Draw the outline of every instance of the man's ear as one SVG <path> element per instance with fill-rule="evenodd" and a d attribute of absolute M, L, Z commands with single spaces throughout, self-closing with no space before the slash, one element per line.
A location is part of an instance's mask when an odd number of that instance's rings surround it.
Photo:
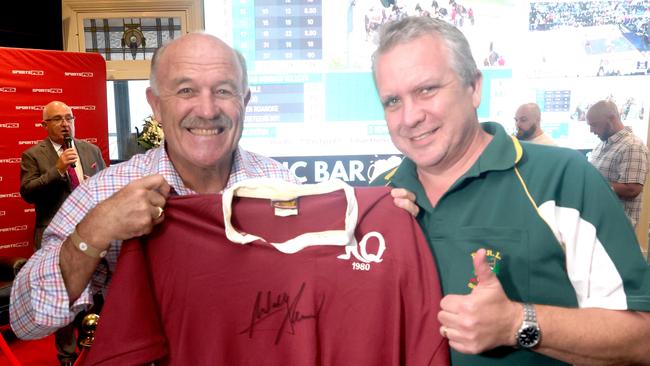
<path fill-rule="evenodd" d="M 248 88 L 244 97 L 244 106 L 247 106 L 248 102 L 249 102 L 251 97 L 251 93 L 250 88 Z"/>
<path fill-rule="evenodd" d="M 476 76 L 475 77 L 473 85 L 473 91 L 472 95 L 473 103 L 474 107 L 477 108 L 479 107 L 481 101 L 482 89 L 482 78 L 483 80 L 482 73 L 478 71 Z"/>
<path fill-rule="evenodd" d="M 146 88 L 146 97 L 152 111 L 154 119 L 159 122 L 162 122 L 160 118 L 159 105 L 159 98 L 153 91 L 151 87 Z"/>

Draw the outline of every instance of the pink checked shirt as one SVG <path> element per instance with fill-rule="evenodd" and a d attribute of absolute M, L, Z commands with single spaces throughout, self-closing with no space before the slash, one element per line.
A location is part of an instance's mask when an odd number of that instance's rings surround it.
<path fill-rule="evenodd" d="M 154 174 L 161 174 L 173 189 L 173 194 L 184 195 L 197 193 L 184 186 L 163 147 L 150 150 L 145 154 L 137 155 L 126 162 L 115 165 L 103 170 L 79 186 L 63 204 L 43 234 L 42 248 L 33 255 L 19 273 L 14 282 L 11 295 L 10 320 L 14 331 L 21 339 L 38 339 L 46 336 L 72 321 L 78 312 L 92 306 L 92 294 L 105 291 L 111 275 L 114 270 L 121 246 L 121 241 L 113 241 L 107 254 L 96 270 L 91 281 L 79 298 L 70 306 L 59 265 L 60 248 L 63 242 L 89 210 L 133 180 Z M 278 178 L 295 183 L 299 183 L 286 168 L 276 161 L 239 148 L 235 153 L 233 165 L 227 187 L 246 179 L 262 177 Z"/>

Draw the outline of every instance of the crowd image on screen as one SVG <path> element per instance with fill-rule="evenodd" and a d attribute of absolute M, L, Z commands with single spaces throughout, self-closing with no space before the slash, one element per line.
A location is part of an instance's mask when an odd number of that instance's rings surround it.
<path fill-rule="evenodd" d="M 650 0 L 613 1 L 530 2 L 529 31 L 534 32 L 551 33 L 556 30 L 576 29 L 585 36 L 582 45 L 585 58 L 590 58 L 583 60 L 587 70 L 591 70 L 588 74 L 595 76 L 643 75 L 650 74 Z"/>
<path fill-rule="evenodd" d="M 604 25 L 618 25 L 644 38 L 646 49 L 649 45 L 650 19 L 650 0 L 641 1 L 589 1 L 567 2 L 540 2 L 530 3 L 529 26 L 530 31 L 542 31 L 565 27 L 581 26 L 586 27 Z"/>
<path fill-rule="evenodd" d="M 387 2 L 389 7 L 384 7 L 381 1 L 377 1 L 377 4 L 370 7 L 365 14 L 365 18 L 366 40 L 373 40 L 381 27 L 384 23 L 395 20 L 399 20 L 407 16 L 425 16 L 442 19 L 460 28 L 466 26 L 475 24 L 475 17 L 473 8 L 464 6 L 464 5 L 454 0 L 449 0 L 447 4 L 440 5 L 437 0 L 422 2 L 418 2 L 414 5 L 410 5 L 405 2 L 393 0 Z M 447 3 L 442 1 L 440 3 Z"/>

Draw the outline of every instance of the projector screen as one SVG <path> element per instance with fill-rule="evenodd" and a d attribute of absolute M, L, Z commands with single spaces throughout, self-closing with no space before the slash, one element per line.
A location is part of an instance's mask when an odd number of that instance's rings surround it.
<path fill-rule="evenodd" d="M 245 127 L 241 143 L 244 148 L 281 160 L 304 182 L 316 182 L 331 178 L 341 178 L 353 184 L 365 184 L 377 174 L 399 163 L 401 156 L 391 143 L 370 72 L 370 57 L 376 46 L 378 28 L 387 21 L 406 15 L 439 17 L 457 26 L 468 38 L 475 59 L 484 76 L 481 106 L 477 109 L 480 121 L 498 121 L 510 132 L 514 131 L 514 114 L 520 103 L 537 102 L 542 109 L 542 128 L 562 146 L 589 151 L 600 141 L 589 130 L 583 116 L 590 105 L 601 99 L 612 99 L 619 107 L 624 123 L 645 141 L 647 137 L 650 75 L 650 0 L 594 1 L 544 1 L 486 0 L 480 1 L 344 0 L 226 0 L 205 2 L 205 31 L 220 37 L 244 54 L 247 61 L 252 96 L 246 112 Z"/>

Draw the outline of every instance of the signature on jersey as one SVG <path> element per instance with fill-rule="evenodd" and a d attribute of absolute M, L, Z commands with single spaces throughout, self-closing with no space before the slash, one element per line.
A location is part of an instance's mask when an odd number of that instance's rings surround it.
<path fill-rule="evenodd" d="M 278 344 L 285 333 L 296 335 L 295 324 L 302 321 L 317 318 L 318 312 L 311 314 L 302 314 L 298 308 L 305 286 L 303 281 L 297 294 L 293 298 L 286 292 L 274 295 L 271 291 L 258 291 L 251 315 L 251 319 L 248 328 L 239 333 L 242 334 L 248 333 L 249 338 L 252 338 L 256 330 L 274 330 L 275 326 L 279 322 L 275 339 L 275 344 Z M 275 324 L 269 329 L 270 323 Z"/>

